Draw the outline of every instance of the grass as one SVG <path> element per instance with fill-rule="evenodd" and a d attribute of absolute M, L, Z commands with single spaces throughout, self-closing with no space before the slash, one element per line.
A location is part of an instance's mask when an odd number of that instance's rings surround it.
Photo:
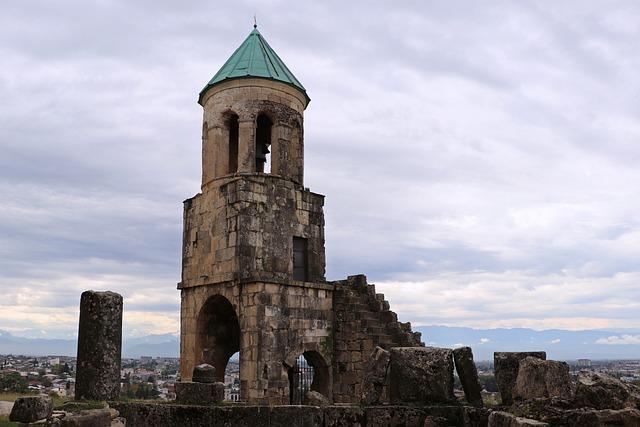
<path fill-rule="evenodd" d="M 14 402 L 17 398 L 27 396 L 33 396 L 37 394 L 32 393 L 3 392 L 0 392 L 0 401 Z M 64 405 L 67 402 L 72 400 L 72 398 L 55 396 L 53 398 L 53 406 L 56 407 Z M 0 423 L 0 427 L 4 426 Z"/>
<path fill-rule="evenodd" d="M 18 423 L 9 421 L 9 416 L 7 415 L 0 415 L 0 427 L 11 427 L 20 425 Z"/>

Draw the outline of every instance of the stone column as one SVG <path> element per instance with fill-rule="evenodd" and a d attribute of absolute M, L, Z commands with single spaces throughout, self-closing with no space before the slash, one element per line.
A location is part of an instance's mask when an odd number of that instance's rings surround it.
<path fill-rule="evenodd" d="M 120 382 L 122 335 L 122 318 L 123 300 L 121 295 L 111 292 L 84 291 L 81 296 L 77 359 L 75 400 L 113 400 L 118 398 L 120 393 Z"/>
<path fill-rule="evenodd" d="M 247 119 L 241 118 L 239 121 L 239 139 L 238 143 L 239 145 L 238 172 L 249 173 L 255 172 L 255 127 L 255 121 L 252 119 Z"/>

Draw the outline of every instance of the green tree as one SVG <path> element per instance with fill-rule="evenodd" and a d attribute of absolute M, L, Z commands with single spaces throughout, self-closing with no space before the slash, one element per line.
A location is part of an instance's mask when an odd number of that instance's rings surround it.
<path fill-rule="evenodd" d="M 491 392 L 499 392 L 496 380 L 494 375 L 479 375 L 479 381 L 481 385 L 486 391 Z"/>
<path fill-rule="evenodd" d="M 28 383 L 27 379 L 22 377 L 18 372 L 10 372 L 0 376 L 0 390 L 14 392 L 23 393 L 28 391 Z"/>

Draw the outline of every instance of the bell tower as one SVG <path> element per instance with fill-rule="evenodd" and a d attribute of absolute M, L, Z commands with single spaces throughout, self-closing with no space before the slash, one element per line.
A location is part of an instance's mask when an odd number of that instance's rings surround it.
<path fill-rule="evenodd" d="M 214 366 L 219 380 L 223 380 L 225 368 L 231 356 L 238 352 L 240 363 L 241 399 L 254 403 L 285 404 L 290 402 L 290 371 L 297 357 L 304 355 L 317 373 L 312 387 L 331 398 L 331 368 L 332 286 L 325 281 L 324 217 L 323 212 L 324 196 L 311 192 L 303 187 L 304 161 L 303 114 L 310 100 L 305 89 L 255 28 L 200 93 L 198 102 L 204 109 L 202 133 L 202 184 L 200 193 L 184 202 L 184 219 L 181 292 L 181 375 L 183 380 L 190 380 L 194 365 L 208 363 Z"/>

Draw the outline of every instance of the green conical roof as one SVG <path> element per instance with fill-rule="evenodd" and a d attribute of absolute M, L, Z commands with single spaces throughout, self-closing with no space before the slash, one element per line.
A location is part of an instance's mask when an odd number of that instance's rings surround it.
<path fill-rule="evenodd" d="M 269 45 L 255 26 L 254 29 L 240 46 L 231 56 L 203 89 L 200 93 L 199 98 L 200 103 L 205 92 L 214 85 L 227 80 L 253 77 L 262 78 L 279 81 L 292 86 L 303 92 L 308 102 L 310 101 L 305 89 L 275 52 Z"/>

